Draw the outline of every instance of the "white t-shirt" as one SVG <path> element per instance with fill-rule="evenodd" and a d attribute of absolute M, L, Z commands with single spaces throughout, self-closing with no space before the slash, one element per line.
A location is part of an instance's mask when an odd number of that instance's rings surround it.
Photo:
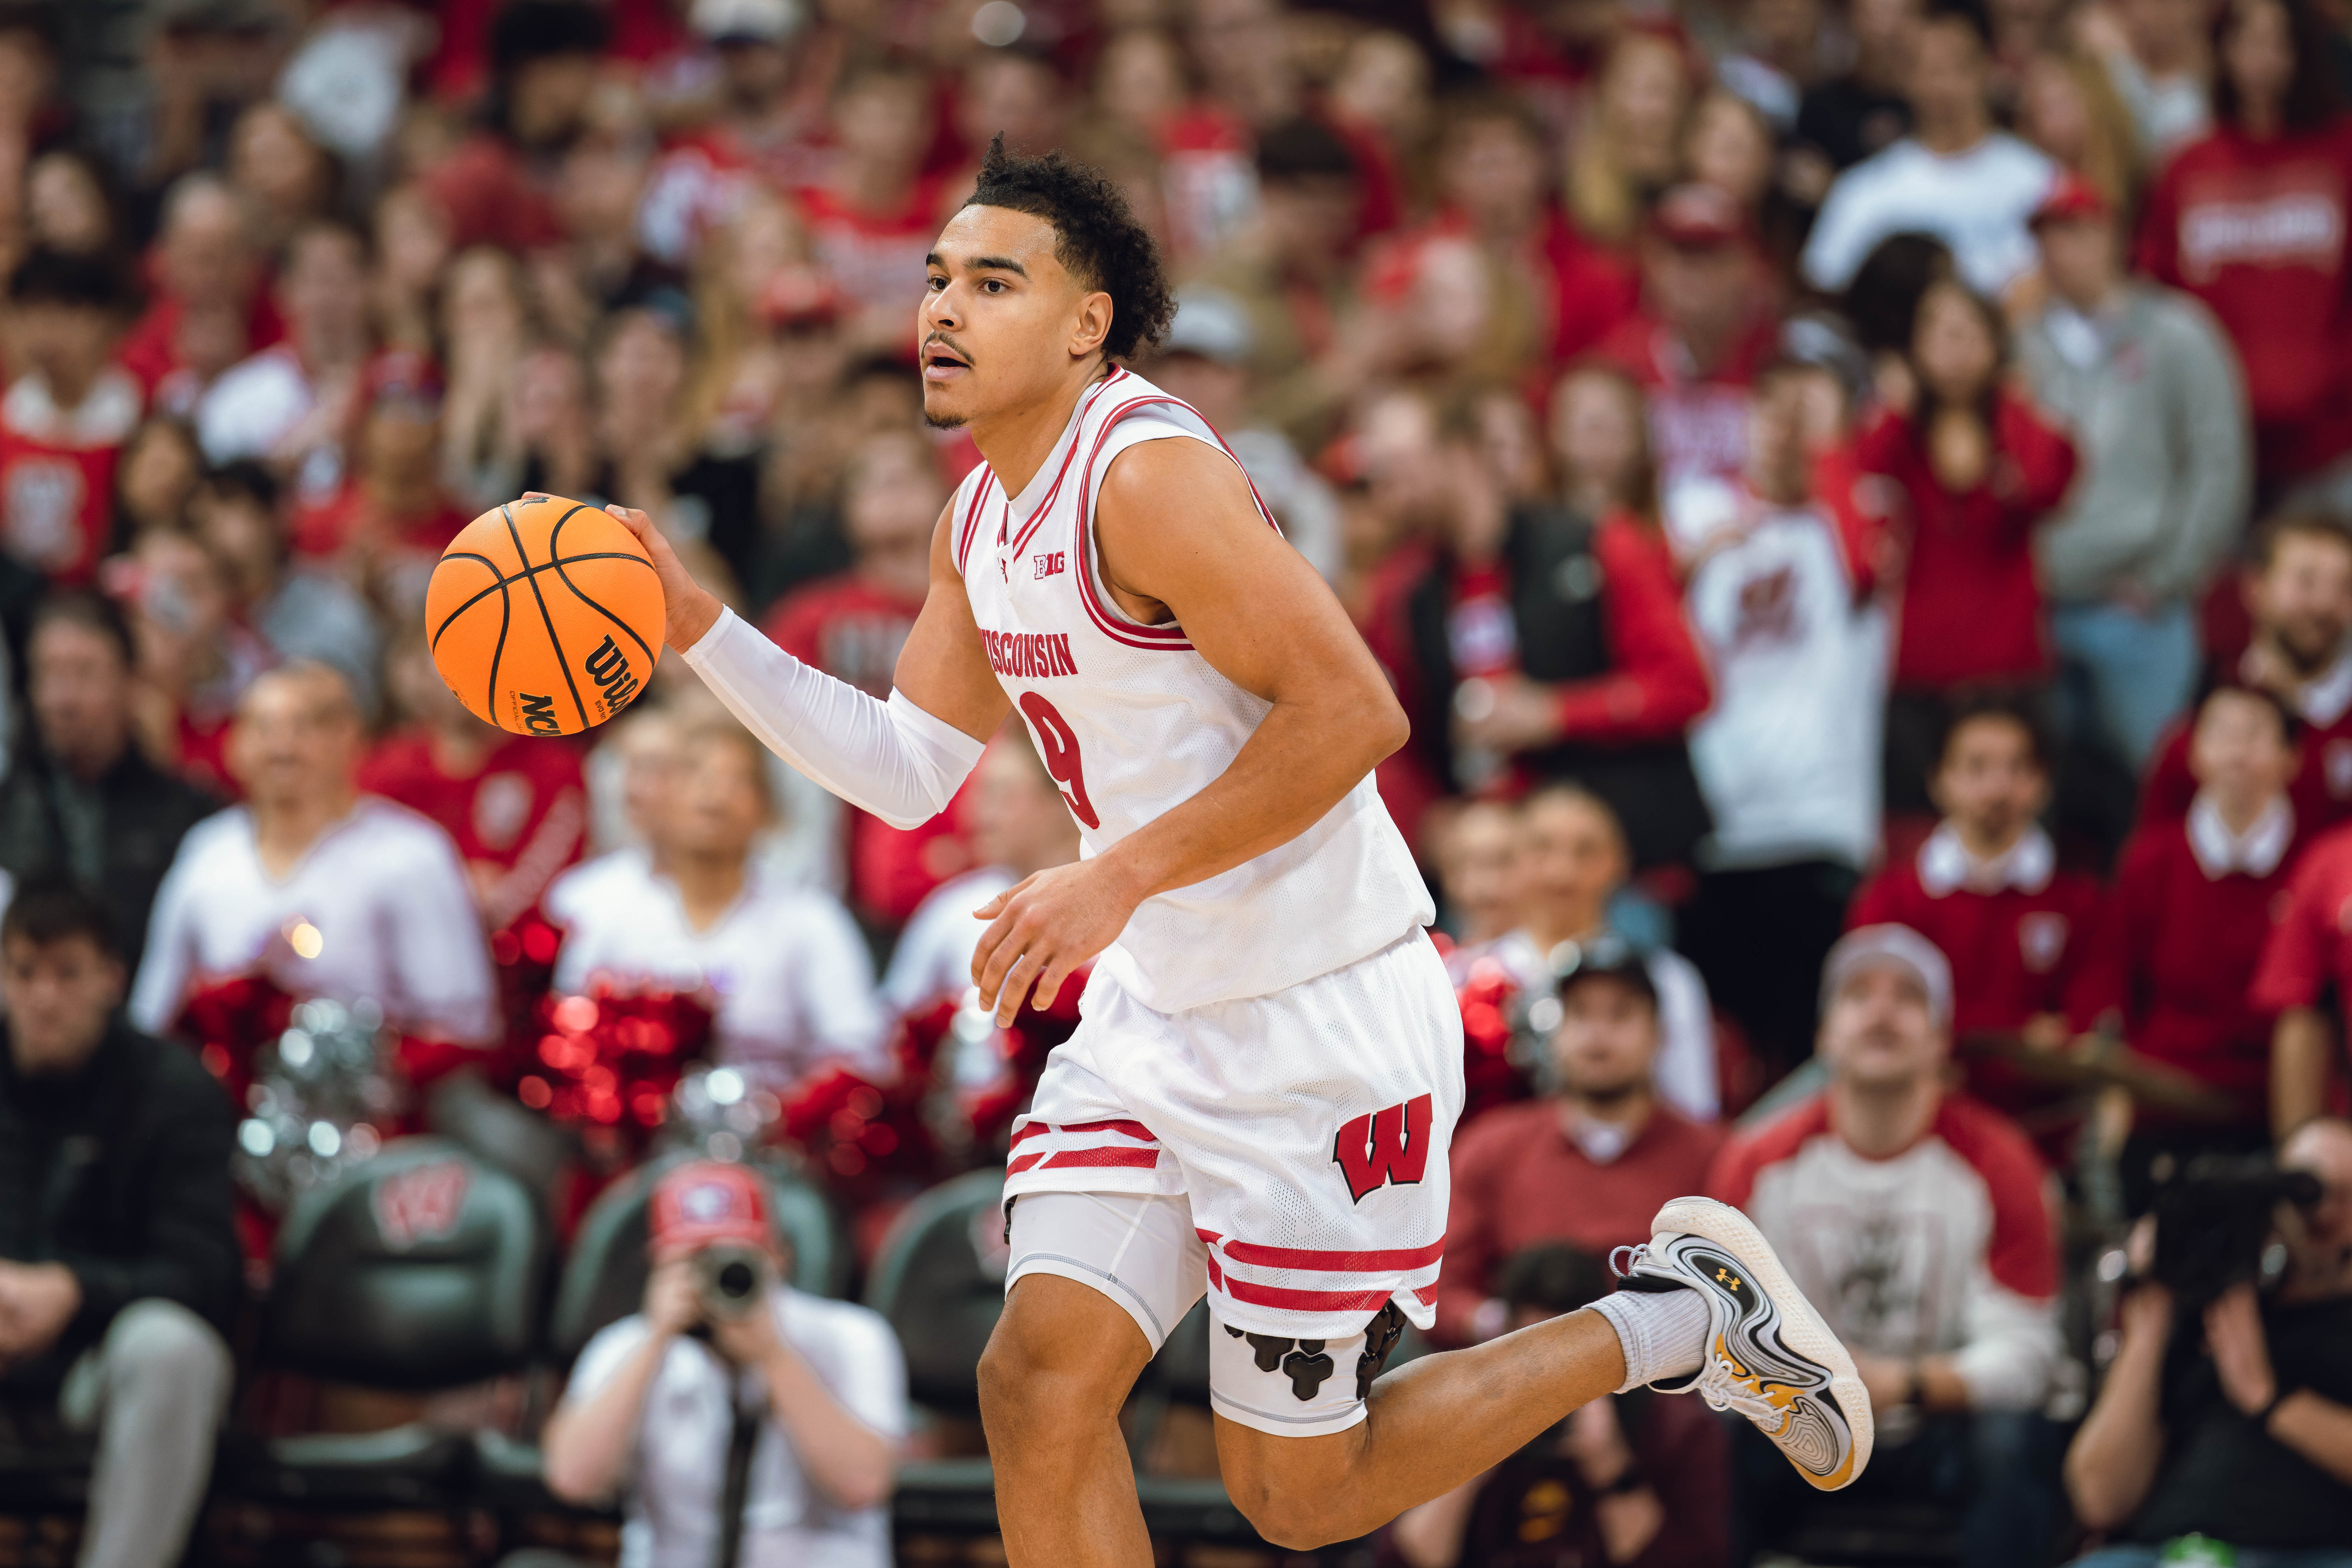
<path fill-rule="evenodd" d="M 1834 524 L 1819 508 L 1770 509 L 1741 487 L 1698 479 L 1669 489 L 1662 511 L 1676 554 L 1696 563 L 1685 593 L 1686 614 L 1715 675 L 1716 702 L 1690 732 L 1692 762 L 1716 822 L 1700 857 L 1713 868 L 1766 867 L 1823 855 L 1861 868 L 1876 844 L 1880 806 L 1878 715 L 1883 706 L 1886 660 L 1885 616 L 1873 605 L 1855 602 L 1854 586 Z"/>
<path fill-rule="evenodd" d="M 891 1013 L 902 1016 L 948 997 L 961 997 L 972 988 L 970 968 L 978 940 L 987 926 L 971 913 L 1015 884 L 1016 878 L 1004 867 L 988 866 L 971 870 L 939 886 L 922 900 L 909 919 L 893 952 L 879 989 L 882 1001 Z"/>
<path fill-rule="evenodd" d="M 286 435 L 315 408 L 319 394 L 310 375 L 290 345 L 281 343 L 259 352 L 225 371 L 199 398 L 194 414 L 198 442 L 207 460 L 216 465 L 238 458 L 270 458 Z M 341 449 L 327 444 L 306 455 L 297 477 L 304 496 L 331 495 L 341 484 L 343 465 Z"/>
<path fill-rule="evenodd" d="M 856 927 L 839 903 L 824 895 L 778 885 L 753 862 L 741 895 L 707 931 L 691 928 L 674 883 L 655 872 L 645 851 L 625 848 L 575 868 L 552 883 L 544 901 L 551 917 L 568 930 L 552 974 L 556 991 L 580 994 L 600 974 L 624 984 L 648 982 L 681 990 L 708 984 L 717 997 L 716 1032 L 719 1059 L 743 1068 L 766 1088 L 785 1089 L 824 1060 L 838 1059 L 868 1073 L 882 1069 L 885 1021 L 875 995 L 871 959 Z"/>
<path fill-rule="evenodd" d="M 1806 280 L 1829 292 L 1843 290 L 1877 244 L 1898 232 L 1919 232 L 1939 238 L 1952 250 L 1959 275 L 1970 288 L 1993 298 L 2036 265 L 2038 257 L 2027 220 L 2053 181 L 2056 167 L 2045 155 L 2011 135 L 1995 131 L 1964 153 L 1937 155 L 1911 138 L 1904 138 L 1838 175 L 1821 209 L 1801 258 Z"/>
<path fill-rule="evenodd" d="M 645 1397 L 628 1472 L 619 1568 L 706 1568 L 713 1558 L 732 1418 L 728 1366 L 701 1341 L 683 1336 L 672 1342 Z M 740 1562 L 741 1568 L 888 1568 L 891 1555 L 888 1507 L 847 1511 L 833 1505 L 806 1478 L 788 1432 L 773 1420 L 765 1423 L 752 1452 Z M 896 1440 L 907 1431 L 906 1375 L 901 1349 L 886 1320 L 864 1306 L 803 1294 L 787 1287 L 776 1291 L 779 1331 L 845 1409 L 867 1426 Z M 587 1399 L 612 1376 L 648 1333 L 643 1317 L 632 1314 L 602 1330 L 584 1348 L 569 1382 L 567 1400 Z M 765 1386 L 755 1371 L 736 1372 L 732 1397 L 747 1408 L 766 1406 Z"/>
<path fill-rule="evenodd" d="M 457 850 L 444 830 L 423 816 L 379 797 L 362 795 L 349 815 L 325 830 L 283 880 L 273 879 L 261 865 L 251 813 L 237 805 L 206 819 L 189 831 L 157 893 L 147 945 L 128 1008 L 134 1025 L 154 1033 L 171 1025 L 192 985 L 260 968 L 299 995 L 375 1000 L 394 1028 L 466 1041 L 488 1041 L 497 1031 L 496 988 L 484 933 Z M 312 957 L 298 950 L 313 941 L 297 929 L 306 924 L 316 932 Z"/>

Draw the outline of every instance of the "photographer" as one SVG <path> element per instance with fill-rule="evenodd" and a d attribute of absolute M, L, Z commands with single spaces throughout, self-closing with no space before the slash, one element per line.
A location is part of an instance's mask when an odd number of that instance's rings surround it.
<path fill-rule="evenodd" d="M 560 1496 L 583 1502 L 622 1493 L 625 1514 L 621 1568 L 706 1568 L 714 1562 L 837 1568 L 885 1568 L 891 1557 L 887 1500 L 905 1417 L 905 1371 L 898 1346 L 885 1321 L 862 1306 L 802 1294 L 782 1282 L 787 1261 L 769 1218 L 762 1181 L 745 1166 L 698 1161 L 672 1171 L 655 1186 L 650 1209 L 652 1271 L 642 1311 L 606 1327 L 588 1343 L 542 1436 L 546 1484 Z"/>
<path fill-rule="evenodd" d="M 2242 1272 L 2198 1312 L 2186 1296 L 2194 1284 L 2166 1267 L 2162 1233 L 2168 1211 L 2159 1208 L 2155 1233 L 2158 1276 L 2172 1275 L 2181 1290 L 2150 1279 L 2125 1300 L 2120 1345 L 2104 1387 L 2066 1456 L 2065 1480 L 2080 1520 L 2117 1542 L 2083 1560 L 2100 1568 L 2139 1568 L 2163 1561 L 2167 1543 L 2193 1533 L 2228 1543 L 2240 1568 L 2340 1568 L 2352 1563 L 2352 1124 L 2330 1120 L 2309 1123 L 2287 1142 L 2280 1164 L 2316 1178 L 2320 1195 L 2280 1224 L 2288 1262 L 2276 1290 L 2263 1295 Z"/>

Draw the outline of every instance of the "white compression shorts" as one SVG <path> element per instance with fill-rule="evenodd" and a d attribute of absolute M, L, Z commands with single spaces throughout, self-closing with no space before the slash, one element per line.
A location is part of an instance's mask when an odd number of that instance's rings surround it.
<path fill-rule="evenodd" d="M 1154 1352 L 1206 1291 L 1208 1250 L 1196 1233 L 1189 1200 L 1183 1196 L 1105 1193 L 1043 1192 L 1022 1196 L 1013 1205 L 1007 1289 L 1030 1273 L 1061 1276 L 1100 1292 L 1126 1310 Z M 1391 1309 L 1368 1318 L 1366 1329 L 1339 1340 L 1302 1340 L 1249 1332 L 1218 1322 L 1213 1302 L 1211 1335 L 1211 1405 L 1217 1415 L 1272 1436 L 1313 1436 L 1342 1431 L 1366 1419 L 1365 1396 L 1386 1355 L 1368 1356 L 1368 1331 L 1378 1328 L 1390 1346 L 1402 1318 Z"/>

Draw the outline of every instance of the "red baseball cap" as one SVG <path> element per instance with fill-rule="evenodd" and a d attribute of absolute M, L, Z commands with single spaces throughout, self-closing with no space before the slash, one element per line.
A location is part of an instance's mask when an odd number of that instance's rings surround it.
<path fill-rule="evenodd" d="M 2047 222 L 2068 221 L 2105 221 L 2113 216 L 2112 205 L 2097 188 L 2077 173 L 2062 171 L 2032 215 L 2029 224 L 2036 228 Z"/>
<path fill-rule="evenodd" d="M 1651 229 L 1666 244 L 1682 248 L 1713 248 L 1748 243 L 1752 237 L 1751 224 L 1738 200 L 1716 186 L 1694 183 L 1673 187 L 1661 197 L 1650 215 Z"/>
<path fill-rule="evenodd" d="M 743 1165 L 713 1161 L 698 1161 L 680 1166 L 663 1176 L 653 1189 L 649 1210 L 650 1247 L 657 1254 L 676 1254 L 725 1240 L 763 1247 L 774 1245 L 761 1179 Z"/>

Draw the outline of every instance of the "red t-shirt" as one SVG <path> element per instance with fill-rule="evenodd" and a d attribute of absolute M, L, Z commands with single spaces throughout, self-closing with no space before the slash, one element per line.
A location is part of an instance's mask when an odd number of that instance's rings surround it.
<path fill-rule="evenodd" d="M 2322 128 L 2260 142 L 2224 127 L 2181 150 L 2148 191 L 2139 235 L 2138 266 L 2160 280 L 2192 293 L 2212 310 L 2240 353 L 2256 426 L 2259 465 L 2267 476 L 2285 477 L 2310 471 L 2352 447 L 2352 265 L 2347 264 L 2346 226 L 2352 215 L 2352 118 L 2338 117 Z"/>
<path fill-rule="evenodd" d="M 441 205 L 450 219 L 452 253 L 480 244 L 522 253 L 557 244 L 565 237 L 562 226 L 551 198 L 532 182 L 521 158 L 503 139 L 484 131 L 470 137 L 424 176 L 425 188 Z"/>
<path fill-rule="evenodd" d="M 359 771 L 360 788 L 395 801 L 432 819 L 448 833 L 475 875 L 488 923 L 496 930 L 532 908 L 553 876 L 581 859 L 587 822 L 585 790 L 579 753 L 564 742 L 521 736 L 505 736 L 490 752 L 478 773 L 458 777 L 440 770 L 425 734 L 413 729 L 390 735 L 369 753 Z"/>
<path fill-rule="evenodd" d="M 1559 1102 L 1546 1100 L 1494 1108 L 1461 1134 L 1451 1152 L 1451 1193 L 1442 1273 L 1437 1288 L 1437 1335 L 1452 1343 L 1468 1339 L 1472 1313 L 1495 1291 L 1496 1268 L 1523 1247 L 1543 1242 L 1565 1242 L 1604 1259 L 1612 1247 L 1646 1241 L 1656 1211 L 1673 1197 L 1701 1191 L 1708 1166 L 1723 1139 L 1719 1129 L 1696 1125 L 1661 1105 L 1624 1150 L 1607 1164 L 1594 1162 L 1566 1132 Z"/>
<path fill-rule="evenodd" d="M 1931 940 L 1951 966 L 1954 993 L 1953 1032 L 2014 1031 L 2040 1014 L 2063 1014 L 2077 1031 L 2093 1026 L 2103 1003 L 2095 962 L 2104 896 L 2097 881 L 2081 873 L 2056 869 L 2036 889 L 2008 886 L 1990 894 L 1959 887 L 1939 895 L 1929 891 L 1916 858 L 1885 868 L 1860 889 L 1848 911 L 1848 929 L 1887 922 L 1907 926 Z M 1979 1059 L 1967 1063 L 1970 1090 L 2002 1110 L 2032 1104 L 2047 1097 L 2000 1062 Z"/>
<path fill-rule="evenodd" d="M 925 288 L 925 260 L 939 232 L 942 188 L 940 177 L 928 175 L 914 180 L 903 203 L 892 210 L 868 211 L 854 207 L 823 184 L 807 184 L 795 192 L 808 226 L 813 252 L 838 286 L 860 307 L 905 308 L 910 319 Z M 916 341 L 910 330 L 904 340 L 905 353 L 911 359 Z"/>
<path fill-rule="evenodd" d="M 79 585 L 88 583 L 112 542 L 114 469 L 121 448 L 139 421 L 143 400 L 133 376 L 117 365 L 101 373 L 76 409 L 59 410 L 40 379 L 29 374 L 18 380 L 0 401 L 0 547 L 22 564 L 45 574 L 54 585 Z"/>
<path fill-rule="evenodd" d="M 889 696 L 898 657 L 923 605 L 920 596 L 899 597 L 850 573 L 843 573 L 795 590 L 772 608 L 762 627 L 772 641 L 794 657 L 881 700 Z M 950 808 L 913 829 L 898 829 L 861 811 L 851 811 L 849 824 L 850 885 L 853 901 L 885 921 L 904 921 L 934 887 L 971 867 L 971 852 L 956 829 L 956 813 Z"/>
<path fill-rule="evenodd" d="M 2260 1125 L 2266 1112 L 2273 1013 L 2252 1004 L 2248 992 L 2275 920 L 2285 910 L 2295 858 L 2292 847 L 2267 875 L 2235 869 L 2210 877 L 2191 847 L 2186 822 L 2175 820 L 2144 826 L 2126 846 L 2106 920 L 2095 943 L 2095 988 L 2108 994 L 2122 1010 L 2126 1040 L 2135 1050 L 2176 1066 L 2238 1101 L 2242 1121 Z"/>
<path fill-rule="evenodd" d="M 2063 498 L 2077 468 L 2074 444 L 2022 402 L 2003 392 L 1995 398 L 1989 470 L 1973 490 L 1955 495 L 1934 478 L 1920 433 L 1906 416 L 1885 411 L 1861 433 L 1856 447 L 1859 468 L 1894 480 L 1907 503 L 1910 547 L 1904 580 L 1894 684 L 1897 689 L 1938 690 L 1970 682 L 2033 681 L 2046 676 L 2050 662 L 2042 599 L 2031 551 L 2031 531 Z"/>
<path fill-rule="evenodd" d="M 353 479 L 325 503 L 298 509 L 290 535 L 295 553 L 318 560 L 335 556 L 364 532 L 391 547 L 437 557 L 471 520 L 441 496 L 431 511 L 406 520 L 388 520 L 380 516 L 359 480 Z"/>
<path fill-rule="evenodd" d="M 2248 995 L 2249 1005 L 2266 1014 L 2317 1005 L 2332 983 L 2342 995 L 2352 996 L 2352 827 L 2338 826 L 2308 843 L 2289 878 L 2285 905 L 2270 931 Z"/>
<path fill-rule="evenodd" d="M 2299 741 L 2298 769 L 2287 790 L 2305 841 L 2352 816 L 2352 706 L 2325 724 L 2308 723 Z M 2140 803 L 2141 823 L 2179 820 L 2186 815 L 2200 785 L 2189 767 L 2194 712 L 2169 727 L 2147 769 Z"/>
<path fill-rule="evenodd" d="M 117 352 L 117 360 L 138 379 L 143 394 L 151 399 L 174 373 L 184 368 L 176 338 L 185 315 L 184 304 L 175 297 L 158 291 L 145 312 L 126 335 Z M 247 311 L 246 353 L 257 353 L 285 340 L 285 325 L 266 289 L 257 289 Z"/>

